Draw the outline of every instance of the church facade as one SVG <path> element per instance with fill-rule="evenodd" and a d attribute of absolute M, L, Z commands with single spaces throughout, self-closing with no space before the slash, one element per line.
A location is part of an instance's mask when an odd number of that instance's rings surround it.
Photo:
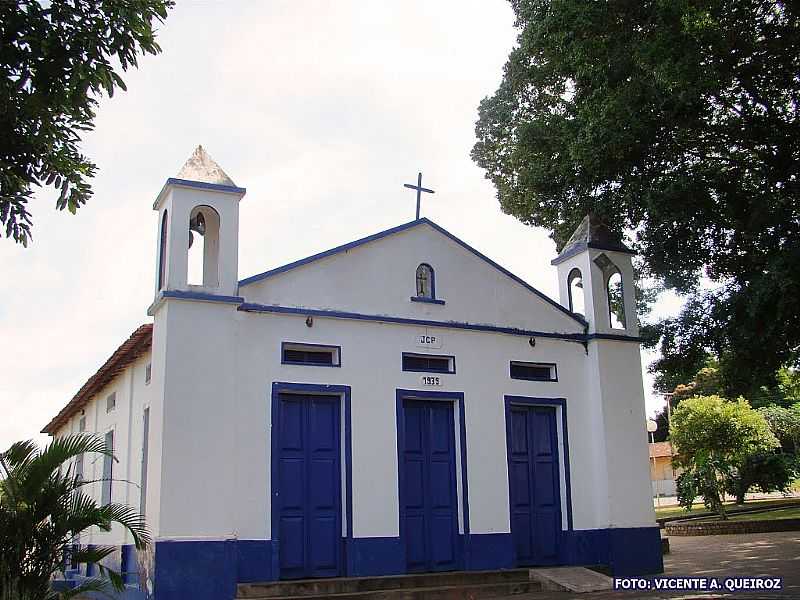
<path fill-rule="evenodd" d="M 168 179 L 152 207 L 158 212 L 159 246 L 151 324 L 138 328 L 43 431 L 58 436 L 80 431 L 96 432 L 112 444 L 119 462 L 80 465 L 86 476 L 112 475 L 88 489 L 100 501 L 125 501 L 144 512 L 154 541 L 146 551 L 136 552 L 122 530 L 91 532 L 79 539 L 81 545 L 112 544 L 133 593 L 156 598 L 234 598 L 236 583 L 323 577 L 367 576 L 451 570 L 490 570 L 532 565 L 606 565 L 617 575 L 661 572 L 661 546 L 651 498 L 642 377 L 630 251 L 600 223 L 588 216 L 555 261 L 561 299 L 552 300 L 425 217 L 242 280 L 238 280 L 238 205 L 245 195 L 200 147 L 177 177 Z M 202 267 L 192 282 L 189 255 L 201 249 Z"/>

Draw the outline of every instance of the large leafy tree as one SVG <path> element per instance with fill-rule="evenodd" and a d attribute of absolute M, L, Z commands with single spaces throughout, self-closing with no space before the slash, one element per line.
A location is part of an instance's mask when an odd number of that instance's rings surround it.
<path fill-rule="evenodd" d="M 744 485 L 741 499 L 750 485 L 761 483 L 764 478 L 750 478 L 745 485 L 741 481 L 744 474 L 758 472 L 756 457 L 767 456 L 778 447 L 779 443 L 764 417 L 755 410 L 743 399 L 731 401 L 716 395 L 689 398 L 680 402 L 672 417 L 670 435 L 677 454 L 673 459 L 673 465 L 685 470 L 677 479 L 679 503 L 689 509 L 697 496 L 703 496 L 705 505 L 725 519 L 726 515 L 723 502 L 723 493 L 726 489 L 738 491 Z"/>
<path fill-rule="evenodd" d="M 45 2 L 38 0 L 3 0 L 0 4 L 0 232 L 26 246 L 31 237 L 32 217 L 28 204 L 36 187 L 53 186 L 60 192 L 55 206 L 73 213 L 89 199 L 92 193 L 89 181 L 97 167 L 79 150 L 80 134 L 92 129 L 98 98 L 104 93 L 112 96 L 116 88 L 127 89 L 118 71 L 137 66 L 138 53 L 156 54 L 161 51 L 155 40 L 154 22 L 164 21 L 174 0 L 80 0 Z"/>
<path fill-rule="evenodd" d="M 549 228 L 559 248 L 588 211 L 599 213 L 609 225 L 632 236 L 642 261 L 642 273 L 688 297 L 681 316 L 659 323 L 645 332 L 660 343 L 662 358 L 656 365 L 665 393 L 700 370 L 710 354 L 719 357 L 722 381 L 729 396 L 772 384 L 779 367 L 797 362 L 800 345 L 800 176 L 800 4 L 778 0 L 511 0 L 520 37 L 509 57 L 499 89 L 480 104 L 473 157 L 494 184 L 503 210 L 528 224 Z"/>
<path fill-rule="evenodd" d="M 121 574 L 101 563 L 116 549 L 102 546 L 74 548 L 75 537 L 93 526 L 108 532 L 115 522 L 129 530 L 136 548 L 142 548 L 150 541 L 143 518 L 128 505 L 113 503 L 100 506 L 83 490 L 95 481 L 84 480 L 75 467 L 75 460 L 87 454 L 113 455 L 102 439 L 82 433 L 54 440 L 41 450 L 32 442 L 17 442 L 0 455 L 0 575 L 0 597 L 4 600 L 45 600 L 74 597 L 89 591 L 123 590 Z M 51 588 L 51 577 L 70 563 L 97 565 L 102 577 L 85 579 L 79 586 L 59 593 Z"/>

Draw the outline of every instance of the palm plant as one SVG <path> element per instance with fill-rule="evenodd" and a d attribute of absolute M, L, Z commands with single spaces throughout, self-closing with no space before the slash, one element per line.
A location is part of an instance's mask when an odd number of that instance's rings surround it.
<path fill-rule="evenodd" d="M 70 598 L 89 591 L 123 591 L 124 584 L 120 573 L 100 563 L 114 551 L 115 547 L 99 546 L 78 549 L 73 547 L 74 537 L 93 526 L 109 532 L 113 523 L 118 523 L 130 532 L 137 550 L 143 548 L 149 541 L 143 517 L 128 505 L 113 503 L 99 506 L 92 498 L 83 492 L 84 486 L 99 480 L 84 480 L 75 469 L 75 458 L 85 454 L 114 455 L 102 439 L 89 434 L 78 434 L 55 439 L 41 450 L 33 441 L 17 442 L 0 456 L 0 600 L 46 600 Z M 69 562 L 96 566 L 100 577 L 86 579 L 77 587 L 59 592 L 51 588 L 52 576 L 65 570 Z"/>

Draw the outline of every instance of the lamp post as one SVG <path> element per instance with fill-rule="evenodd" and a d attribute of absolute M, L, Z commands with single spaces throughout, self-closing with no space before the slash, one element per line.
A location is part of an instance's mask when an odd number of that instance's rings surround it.
<path fill-rule="evenodd" d="M 657 429 L 657 422 L 651 419 L 647 419 L 647 431 L 650 435 L 650 443 L 654 445 L 654 433 Z M 657 506 L 660 507 L 660 496 L 658 479 L 654 479 L 655 483 L 656 492 Z M 656 463 L 655 456 L 652 456 L 653 466 L 653 475 L 656 476 Z"/>

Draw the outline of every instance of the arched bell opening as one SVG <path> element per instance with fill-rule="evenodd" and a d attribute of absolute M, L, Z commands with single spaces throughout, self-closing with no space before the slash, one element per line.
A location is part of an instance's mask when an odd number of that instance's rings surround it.
<path fill-rule="evenodd" d="M 188 257 L 187 284 L 208 287 L 219 287 L 219 243 L 220 217 L 216 210 L 206 204 L 194 208 L 190 213 L 188 228 Z"/>
<path fill-rule="evenodd" d="M 168 212 L 165 208 L 162 215 L 159 242 L 159 251 L 158 255 L 159 259 L 158 268 L 158 273 L 157 292 L 163 289 L 166 283 L 166 259 L 167 249 L 168 227 Z"/>
<path fill-rule="evenodd" d="M 609 312 L 609 324 L 612 329 L 626 329 L 623 281 L 622 274 L 616 266 L 614 266 L 607 277 L 606 284 Z"/>
<path fill-rule="evenodd" d="M 577 314 L 585 315 L 585 308 L 584 287 L 582 275 L 581 271 L 577 268 L 573 268 L 568 275 L 567 282 L 569 306 L 569 310 Z"/>

